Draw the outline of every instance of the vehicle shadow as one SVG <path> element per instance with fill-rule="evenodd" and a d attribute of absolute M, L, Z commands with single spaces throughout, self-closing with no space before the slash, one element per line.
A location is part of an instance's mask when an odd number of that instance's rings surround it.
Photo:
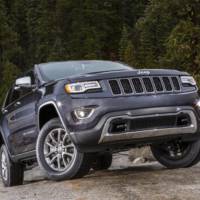
<path fill-rule="evenodd" d="M 111 167 L 111 168 L 107 170 L 97 171 L 91 170 L 88 175 L 83 178 L 79 179 L 71 180 L 68 182 L 72 181 L 73 182 L 78 180 L 79 181 L 83 182 L 86 180 L 98 179 L 101 178 L 101 179 L 106 178 L 117 176 L 119 177 L 121 176 L 138 175 L 142 175 L 145 173 L 150 173 L 150 174 L 155 171 L 158 173 L 159 172 L 163 172 L 168 169 L 163 167 L 156 162 L 152 162 L 154 163 L 149 163 L 138 165 L 124 167 Z M 29 172 L 28 179 L 25 175 L 25 178 L 24 185 L 31 184 L 43 181 L 54 182 L 52 181 L 47 179 L 39 170 L 39 168 L 35 169 L 34 168 L 33 172 Z"/>
<path fill-rule="evenodd" d="M 156 162 L 152 162 L 154 163 L 148 163 L 139 165 L 129 166 L 121 168 L 111 168 L 107 170 L 97 171 L 95 171 L 91 170 L 89 175 L 84 178 L 86 178 L 88 179 L 96 177 L 109 176 L 122 176 L 134 174 L 142 174 L 148 172 L 150 173 L 154 171 L 159 172 L 159 171 L 161 172 L 169 169 L 167 169 L 160 165 Z"/>

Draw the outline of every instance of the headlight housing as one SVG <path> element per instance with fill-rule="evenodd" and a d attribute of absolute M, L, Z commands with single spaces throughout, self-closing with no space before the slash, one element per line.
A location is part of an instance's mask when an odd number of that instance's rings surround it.
<path fill-rule="evenodd" d="M 88 82 L 81 82 L 69 84 L 65 85 L 65 91 L 70 94 L 79 93 L 83 93 L 89 90 L 100 89 L 101 89 L 101 87 L 98 81 L 90 81 Z"/>
<path fill-rule="evenodd" d="M 196 86 L 197 84 L 195 80 L 192 76 L 181 76 L 181 80 L 182 84 L 188 84 L 186 85 Z"/>
<path fill-rule="evenodd" d="M 77 119 L 82 120 L 80 119 L 85 119 L 91 117 L 94 112 L 95 109 L 91 107 L 80 107 L 82 108 L 78 108 L 74 110 L 74 115 L 75 115 Z"/>

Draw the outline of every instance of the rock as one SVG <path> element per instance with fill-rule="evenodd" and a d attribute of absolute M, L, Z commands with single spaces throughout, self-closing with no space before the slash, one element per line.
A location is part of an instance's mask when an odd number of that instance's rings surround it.
<path fill-rule="evenodd" d="M 155 158 L 153 156 L 149 147 L 145 147 L 141 148 L 135 148 L 130 150 L 129 153 L 129 160 L 135 163 L 139 163 L 150 162 L 155 161 Z"/>

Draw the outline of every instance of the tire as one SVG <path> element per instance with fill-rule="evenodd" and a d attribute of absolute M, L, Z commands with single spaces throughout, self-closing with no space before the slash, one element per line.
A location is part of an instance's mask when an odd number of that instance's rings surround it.
<path fill-rule="evenodd" d="M 17 163 L 13 163 L 10 158 L 6 147 L 4 146 L 6 145 L 2 145 L 0 151 L 0 170 L 2 181 L 5 187 L 8 187 L 21 185 L 23 184 L 24 174 L 24 166 L 21 164 Z"/>
<path fill-rule="evenodd" d="M 76 147 L 72 142 L 68 133 L 64 129 L 59 119 L 55 118 L 45 124 L 41 130 L 38 137 L 36 146 L 36 150 L 37 160 L 40 167 L 46 174 L 47 177 L 52 180 L 58 181 L 76 178 L 80 178 L 87 174 L 91 168 L 91 164 L 92 158 L 90 154 L 83 153 L 78 151 Z M 59 132 L 60 130 L 60 139 L 58 139 Z M 54 139 L 51 138 L 53 134 Z M 53 164 L 51 163 L 54 158 Z M 50 152 L 54 152 L 51 155 Z M 57 130 L 57 135 L 55 134 Z M 50 147 L 49 144 L 46 143 L 50 143 Z M 46 155 L 45 157 L 45 153 L 47 153 Z M 56 138 L 54 138 L 57 137 L 57 141 Z"/>
<path fill-rule="evenodd" d="M 188 142 L 174 141 L 167 143 L 159 145 L 151 146 L 151 150 L 154 156 L 157 160 L 159 162 L 166 167 L 172 169 L 179 168 L 183 168 L 191 166 L 197 163 L 196 159 L 198 158 L 199 160 L 200 144 L 200 140 L 198 140 L 196 141 Z"/>
<path fill-rule="evenodd" d="M 186 166 L 186 168 L 192 167 L 193 166 L 197 164 L 200 160 L 200 150 L 197 156 L 193 161 L 193 162 Z"/>
<path fill-rule="evenodd" d="M 109 152 L 105 153 L 96 155 L 92 164 L 92 168 L 95 170 L 103 170 L 107 169 L 111 166 L 113 157 L 112 158 L 112 154 Z"/>

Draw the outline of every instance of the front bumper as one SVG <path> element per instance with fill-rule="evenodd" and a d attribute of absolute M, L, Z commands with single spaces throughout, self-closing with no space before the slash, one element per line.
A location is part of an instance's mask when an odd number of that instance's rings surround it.
<path fill-rule="evenodd" d="M 143 139 L 147 138 L 163 136 L 177 135 L 188 134 L 193 134 L 197 132 L 197 122 L 196 117 L 193 111 L 191 110 L 184 110 L 178 111 L 178 108 L 176 113 L 159 113 L 149 115 L 139 116 L 133 116 L 130 111 L 129 115 L 124 115 L 112 117 L 107 120 L 104 126 L 99 143 L 114 142 L 112 141 L 126 140 Z M 143 121 L 144 124 L 140 130 L 134 129 L 136 130 L 125 130 L 128 125 L 126 124 L 130 124 L 129 121 L 133 121 L 134 119 L 136 120 L 132 123 L 137 123 L 137 120 Z M 116 122 L 116 126 L 121 126 L 121 131 L 111 133 L 109 132 L 110 126 L 114 120 L 119 120 Z M 152 122 L 154 118 L 157 122 L 157 128 L 154 124 L 154 128 L 153 126 L 147 126 L 150 125 L 149 123 L 144 121 L 152 120 Z M 172 123 L 171 123 L 167 125 L 167 118 L 171 118 Z M 164 127 L 163 118 L 166 120 L 165 126 Z M 137 125 L 134 126 L 137 127 Z"/>
<path fill-rule="evenodd" d="M 73 141 L 81 151 L 98 151 L 99 148 L 107 149 L 114 145 L 114 149 L 122 146 L 123 149 L 128 144 L 139 144 L 146 143 L 150 144 L 155 141 L 175 138 L 180 137 L 188 138 L 199 137 L 199 108 L 195 107 L 196 103 L 198 102 L 199 98 L 196 92 L 188 94 L 168 95 L 153 95 L 137 97 L 133 97 L 93 99 L 84 98 L 82 99 L 66 99 L 66 95 L 61 97 L 56 102 L 61 102 L 61 106 L 59 108 L 60 113 Z M 140 117 L 144 118 L 151 115 L 155 116 L 170 115 L 168 114 L 177 115 L 182 112 L 189 113 L 191 120 L 191 126 L 187 127 L 172 127 L 160 129 L 161 128 L 155 128 L 147 130 L 137 131 L 113 135 L 107 132 L 107 125 L 110 119 L 122 116 L 131 118 Z M 88 119 L 81 121 L 75 121 L 71 115 L 74 109 L 78 107 L 90 106 L 93 105 L 98 105 L 93 115 Z"/>
<path fill-rule="evenodd" d="M 199 119 L 198 115 L 196 111 L 193 107 L 162 107 L 160 108 L 153 108 L 141 109 L 130 111 L 126 111 L 116 112 L 110 113 L 104 116 L 94 128 L 89 130 L 83 131 L 71 132 L 71 136 L 74 142 L 81 150 L 86 151 L 99 151 L 99 149 L 116 148 L 125 148 L 129 145 L 137 146 L 139 144 L 150 144 L 156 142 L 162 141 L 169 140 L 173 138 L 182 138 L 189 139 L 199 137 Z M 131 132 L 120 133 L 116 134 L 112 134 L 108 133 L 108 129 L 111 119 L 118 118 L 123 116 L 126 118 L 136 118 L 141 117 L 145 119 L 149 116 L 157 116 L 155 117 L 166 115 L 177 115 L 180 113 L 186 113 L 190 116 L 191 124 L 187 126 L 179 127 L 157 128 L 150 129 Z"/>

